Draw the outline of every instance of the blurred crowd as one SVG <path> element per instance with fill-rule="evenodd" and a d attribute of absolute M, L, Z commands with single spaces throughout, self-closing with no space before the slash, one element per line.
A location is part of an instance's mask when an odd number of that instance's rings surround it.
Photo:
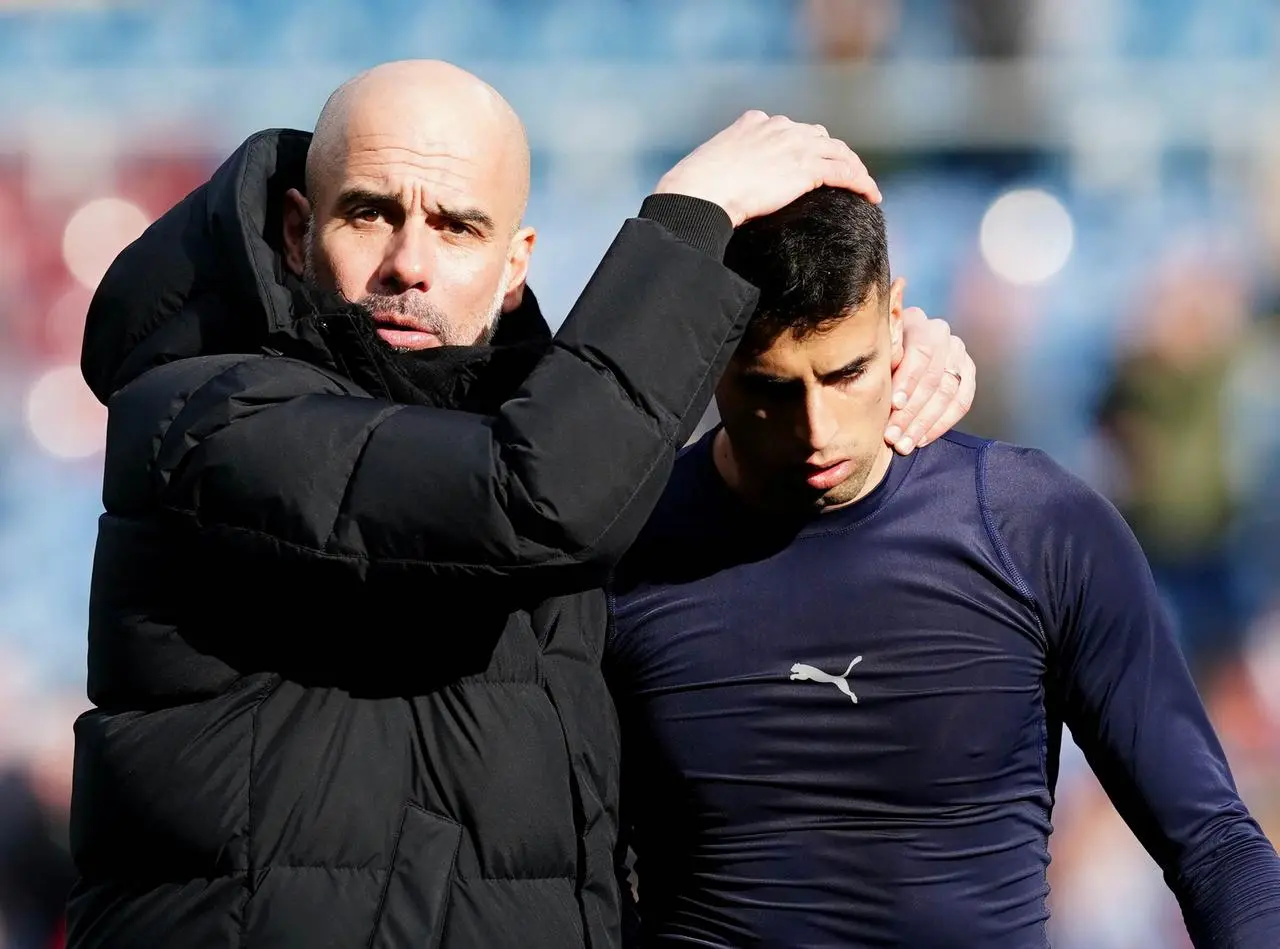
<path fill-rule="evenodd" d="M 1245 798 L 1273 840 L 1280 840 L 1280 126 L 1266 82 L 1280 60 L 1280 12 L 1270 0 L 465 0 L 219 0 L 82 4 L 0 2 L 0 267 L 0 949 L 55 949 L 70 870 L 66 847 L 73 718 L 84 708 L 85 628 L 105 415 L 84 387 L 77 369 L 83 315 L 98 279 L 120 247 L 206 177 L 245 134 L 265 125 L 309 126 L 329 87 L 375 61 L 412 56 L 451 58 L 494 80 L 529 120 L 535 168 L 528 220 L 541 231 L 530 282 L 554 323 L 565 314 L 615 230 L 670 162 L 738 112 L 753 105 L 824 124 L 863 153 L 883 188 L 895 272 L 908 278 L 907 301 L 948 319 L 968 343 L 980 368 L 978 400 L 963 429 L 1042 448 L 1114 499 L 1143 544 Z M 1056 949 L 1182 949 L 1189 945 L 1163 883 L 1068 742 L 1059 779 L 1051 873 Z M 252 76 L 251 95 L 207 87 L 237 74 Z M 589 69 L 597 85 L 556 80 L 557 70 Z M 302 92 L 298 76 L 323 73 Z"/>

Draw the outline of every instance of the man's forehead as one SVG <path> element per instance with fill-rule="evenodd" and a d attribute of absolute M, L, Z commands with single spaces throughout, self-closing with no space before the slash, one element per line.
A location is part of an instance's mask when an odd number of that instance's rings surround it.
<path fill-rule="evenodd" d="M 393 115 L 385 108 L 351 111 L 342 126 L 330 130 L 319 147 L 324 149 L 333 176 L 341 178 L 357 175 L 368 177 L 423 176 L 445 179 L 492 181 L 498 176 L 502 160 L 494 135 L 481 123 L 469 126 L 445 120 L 443 116 L 428 112 L 413 119 Z"/>
<path fill-rule="evenodd" d="M 468 181 L 456 175 L 404 172 L 387 169 L 381 172 L 375 169 L 363 169 L 357 166 L 345 169 L 335 182 L 335 195 L 340 198 L 344 194 L 355 193 L 384 196 L 405 203 L 432 205 L 442 203 L 456 203 L 462 197 L 472 201 L 489 196 L 478 192 Z"/>
<path fill-rule="evenodd" d="M 421 143 L 412 145 L 383 136 L 351 140 L 336 164 L 337 177 L 345 184 L 354 183 L 367 187 L 376 186 L 388 190 L 398 190 L 416 186 L 457 191 L 475 188 L 494 181 L 494 163 L 441 143 Z"/>
<path fill-rule="evenodd" d="M 387 63 L 361 74 L 339 88 L 326 103 L 317 122 L 308 163 L 309 182 L 323 190 L 358 174 L 362 178 L 392 177 L 395 171 L 434 177 L 434 188 L 480 192 L 491 184 L 501 191 L 511 178 L 509 152 L 523 141 L 523 129 L 513 111 L 496 91 L 475 76 L 448 64 L 426 61 Z M 515 182 L 515 190 L 522 194 L 528 183 Z"/>
<path fill-rule="evenodd" d="M 738 360 L 740 369 L 769 373 L 796 372 L 808 369 L 820 374 L 836 370 L 862 355 L 874 350 L 878 342 L 883 314 L 878 304 L 872 304 L 800 332 L 788 329 L 775 338 L 763 350 L 743 354 L 746 358 Z"/>
<path fill-rule="evenodd" d="M 470 111 L 465 103 L 448 98 L 425 97 L 407 88 L 382 90 L 378 94 L 357 96 L 343 114 L 337 132 L 349 147 L 401 147 L 422 151 L 447 151 L 462 155 L 488 151 L 500 138 L 501 128 L 482 111 Z"/>
<path fill-rule="evenodd" d="M 474 163 L 440 154 L 425 154 L 399 149 L 385 149 L 377 151 L 351 152 L 339 165 L 332 183 L 330 198 L 334 203 L 342 203 L 348 195 L 356 194 L 384 196 L 404 206 L 429 211 L 478 207 L 493 218 L 508 214 L 516 200 L 512 187 L 506 182 L 498 169 L 481 167 Z"/>

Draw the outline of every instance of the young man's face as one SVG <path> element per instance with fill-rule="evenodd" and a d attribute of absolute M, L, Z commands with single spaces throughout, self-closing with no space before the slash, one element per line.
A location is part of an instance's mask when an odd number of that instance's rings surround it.
<path fill-rule="evenodd" d="M 788 331 L 756 355 L 739 350 L 716 391 L 729 458 L 719 460 L 732 486 L 750 499 L 771 508 L 824 510 L 854 501 L 873 486 L 868 479 L 883 472 L 891 451 L 883 435 L 891 410 L 891 373 L 902 357 L 901 335 L 902 281 L 895 281 L 886 299 L 875 291 L 863 306 L 821 332 L 798 338 Z"/>

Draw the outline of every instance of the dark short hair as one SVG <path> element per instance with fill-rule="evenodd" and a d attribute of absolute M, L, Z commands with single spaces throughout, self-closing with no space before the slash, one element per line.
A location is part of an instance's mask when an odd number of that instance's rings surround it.
<path fill-rule="evenodd" d="M 724 256 L 727 267 L 760 289 L 760 299 L 742 344 L 750 351 L 762 351 L 788 330 L 800 338 L 822 330 L 866 304 L 874 292 L 882 299 L 888 294 L 890 275 L 885 223 L 881 207 L 846 189 L 823 187 L 810 192 L 772 214 L 746 222 L 735 231 Z"/>

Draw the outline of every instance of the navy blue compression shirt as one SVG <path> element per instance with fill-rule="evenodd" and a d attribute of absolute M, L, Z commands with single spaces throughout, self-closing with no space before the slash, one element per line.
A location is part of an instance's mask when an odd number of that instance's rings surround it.
<path fill-rule="evenodd" d="M 863 500 L 801 523 L 768 522 L 739 503 L 714 471 L 710 434 L 683 453 L 664 499 L 615 579 L 607 666 L 623 729 L 623 824 L 638 861 L 640 943 L 647 947 L 909 947 L 913 949 L 1033 949 L 1046 946 L 1048 835 L 1064 722 L 1127 823 L 1164 871 L 1199 949 L 1280 948 L 1280 859 L 1239 798 L 1223 754 L 1172 634 L 1138 544 L 1111 504 L 1038 451 L 951 434 L 906 458 L 895 456 L 882 482 Z"/>

